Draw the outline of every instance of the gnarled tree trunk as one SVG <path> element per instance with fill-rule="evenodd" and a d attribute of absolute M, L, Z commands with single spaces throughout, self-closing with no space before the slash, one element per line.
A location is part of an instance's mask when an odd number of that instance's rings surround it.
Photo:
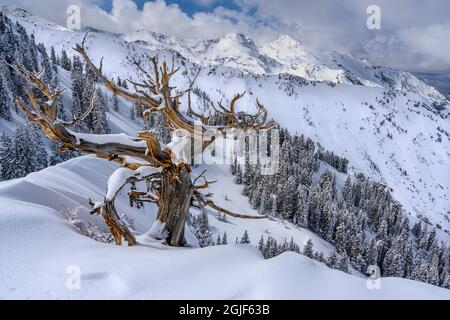
<path fill-rule="evenodd" d="M 184 235 L 184 231 L 186 220 L 188 216 L 194 191 L 194 187 L 192 183 L 190 174 L 182 170 L 175 172 L 171 169 L 168 169 L 163 171 L 161 178 L 161 192 L 159 202 L 158 221 L 165 224 L 165 230 L 168 234 L 166 240 L 169 245 L 174 246 L 184 246 L 186 242 Z"/>

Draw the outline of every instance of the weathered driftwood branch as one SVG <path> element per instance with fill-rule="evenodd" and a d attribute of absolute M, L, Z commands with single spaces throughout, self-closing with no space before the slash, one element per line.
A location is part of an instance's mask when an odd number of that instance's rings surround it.
<path fill-rule="evenodd" d="M 210 207 L 212 209 L 219 212 L 236 218 L 254 220 L 265 219 L 268 217 L 264 216 L 259 216 L 240 214 L 235 213 L 229 210 L 223 208 L 214 203 L 213 201 L 209 199 L 212 195 L 212 194 L 205 195 L 199 192 L 200 191 L 195 191 L 194 194 L 194 200 L 198 203 L 204 206 Z"/>

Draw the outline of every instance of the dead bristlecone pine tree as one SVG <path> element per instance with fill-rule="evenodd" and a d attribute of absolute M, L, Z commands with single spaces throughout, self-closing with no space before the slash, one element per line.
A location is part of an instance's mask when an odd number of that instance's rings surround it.
<path fill-rule="evenodd" d="M 265 217 L 236 214 L 215 204 L 211 199 L 211 195 L 202 193 L 210 184 L 204 173 L 197 177 L 191 177 L 191 159 L 202 153 L 215 142 L 215 136 L 209 133 L 213 128 L 222 131 L 234 128 L 244 130 L 267 130 L 273 127 L 274 123 L 267 123 L 267 110 L 257 101 L 258 115 L 238 116 L 235 110 L 235 104 L 245 93 L 235 95 L 228 108 L 219 103 L 215 109 L 227 119 L 227 124 L 219 126 L 208 126 L 209 118 L 193 111 L 190 102 L 191 93 L 196 76 L 188 89 L 180 91 L 171 86 L 171 80 L 178 70 L 173 64 L 170 69 L 165 62 L 160 64 L 157 57 L 146 57 L 152 67 L 150 71 L 145 70 L 140 61 L 134 60 L 135 67 L 147 76 L 140 82 L 129 81 L 135 90 L 127 90 L 106 78 L 102 72 L 101 62 L 99 68 L 91 61 L 85 48 L 85 38 L 81 44 L 77 44 L 74 50 L 79 53 L 100 83 L 117 96 L 143 106 L 145 118 L 155 113 L 162 115 L 172 138 L 171 142 L 165 145 L 161 143 L 152 131 L 143 131 L 134 136 L 105 134 L 99 135 L 79 134 L 69 129 L 89 116 L 95 105 L 96 89 L 94 84 L 89 108 L 85 113 L 76 117 L 72 117 L 72 121 L 64 121 L 58 118 L 58 101 L 63 91 L 44 82 L 42 75 L 29 72 L 17 60 L 13 66 L 18 76 L 24 79 L 33 90 L 25 90 L 27 99 L 16 97 L 16 103 L 29 119 L 40 125 L 48 138 L 62 145 L 62 149 L 93 155 L 122 165 L 110 177 L 105 198 L 100 202 L 91 201 L 92 213 L 102 215 L 118 246 L 125 239 L 130 246 L 136 244 L 135 236 L 121 219 L 115 207 L 116 196 L 128 184 L 146 180 L 148 189 L 144 191 L 134 190 L 128 194 L 138 201 L 155 203 L 158 207 L 157 219 L 148 235 L 164 241 L 171 246 L 182 246 L 186 244 L 184 233 L 187 217 L 191 206 L 199 208 L 208 207 L 223 214 L 246 219 L 260 219 Z M 180 110 L 181 98 L 185 98 L 187 112 L 183 114 Z"/>

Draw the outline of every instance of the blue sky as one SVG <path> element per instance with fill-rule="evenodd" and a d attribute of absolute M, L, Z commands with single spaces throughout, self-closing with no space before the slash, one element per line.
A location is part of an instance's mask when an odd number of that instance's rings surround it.
<path fill-rule="evenodd" d="M 190 16 L 197 12 L 212 12 L 216 7 L 221 6 L 230 9 L 237 9 L 239 8 L 234 1 L 228 0 L 166 0 L 165 2 L 170 5 L 171 4 L 177 4 L 184 12 Z M 104 10 L 110 11 L 112 7 L 112 0 L 107 0 L 101 5 Z M 144 3 L 149 1 L 147 0 L 133 0 L 138 6 L 138 8 L 142 10 Z"/>

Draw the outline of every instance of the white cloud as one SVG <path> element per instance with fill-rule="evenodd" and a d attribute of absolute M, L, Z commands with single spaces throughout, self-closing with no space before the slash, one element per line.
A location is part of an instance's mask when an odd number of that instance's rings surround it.
<path fill-rule="evenodd" d="M 288 34 L 309 45 L 319 49 L 334 50 L 349 52 L 361 57 L 367 57 L 377 64 L 422 71 L 450 70 L 449 25 L 450 2 L 445 0 L 430 0 L 426 1 L 414 0 L 355 0 L 351 1 L 331 0 L 318 0 L 314 1 L 302 0 L 234 0 L 241 10 L 232 10 L 218 6 L 211 12 L 198 12 L 191 16 L 183 12 L 178 5 L 168 5 L 162 0 L 148 1 L 140 11 L 132 0 L 114 0 L 112 13 L 105 12 L 99 6 L 104 0 L 0 0 L 0 3 L 12 4 L 24 7 L 34 13 L 52 21 L 63 24 L 66 18 L 65 10 L 69 4 L 79 4 L 82 9 L 82 24 L 114 32 L 122 33 L 145 29 L 182 37 L 215 38 L 230 32 L 242 32 L 262 43 L 272 40 L 283 34 Z M 367 6 L 375 3 L 381 7 L 382 30 L 370 30 L 366 28 Z M 218 5 L 221 1 L 211 0 L 182 0 L 195 2 L 200 5 L 210 6 Z"/>
<path fill-rule="evenodd" d="M 200 6 L 205 7 L 210 7 L 215 4 L 216 4 L 217 0 L 187 0 L 194 3 Z"/>

